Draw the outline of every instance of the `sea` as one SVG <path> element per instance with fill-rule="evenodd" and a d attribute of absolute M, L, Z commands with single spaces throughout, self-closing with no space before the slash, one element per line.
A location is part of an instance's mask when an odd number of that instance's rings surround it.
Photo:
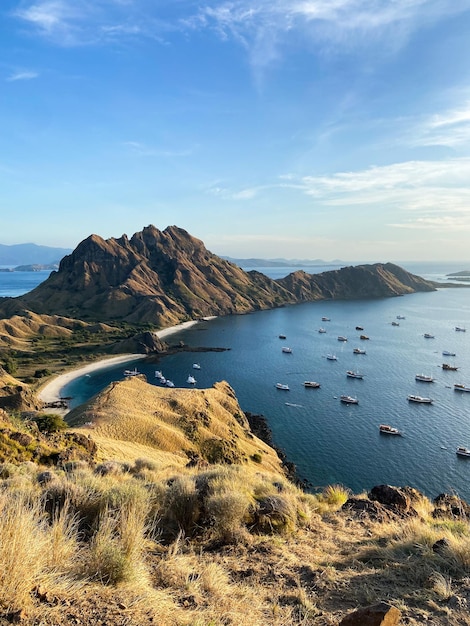
<path fill-rule="evenodd" d="M 274 442 L 296 466 L 299 477 L 305 481 L 311 491 L 317 491 L 329 484 L 342 484 L 356 494 L 382 483 L 415 487 L 432 498 L 443 492 L 456 493 L 470 502 L 470 459 L 455 455 L 457 446 L 470 447 L 470 393 L 454 391 L 454 382 L 470 386 L 470 288 L 441 288 L 434 292 L 413 294 L 392 298 L 350 301 L 325 301 L 287 306 L 272 310 L 217 318 L 202 322 L 169 338 L 170 343 L 182 342 L 194 348 L 227 348 L 222 352 L 210 351 L 177 353 L 163 358 L 155 365 L 140 361 L 108 368 L 80 378 L 63 388 L 62 395 L 71 397 L 71 408 L 82 403 L 113 381 L 124 379 L 124 369 L 137 367 L 152 384 L 160 384 L 154 373 L 158 369 L 178 387 L 191 387 L 186 381 L 189 375 L 196 377 L 196 388 L 208 387 L 224 379 L 232 386 L 243 410 L 264 415 L 272 432 Z M 470 268 L 470 263 L 406 263 L 402 267 L 425 278 L 448 283 L 447 273 Z M 276 279 L 297 268 L 255 268 Z M 382 435 L 378 426 L 384 422 L 402 431 L 402 437 Z M 13 282 L 6 287 L 2 278 L 11 279 L 11 274 L 0 273 L 0 293 L 22 289 Z M 431 397 L 433 404 L 416 404 L 406 400 L 409 394 Z M 344 404 L 339 399 L 344 394 L 357 398 L 359 404 Z M 307 379 L 320 382 L 320 389 L 307 389 L 303 384 Z M 416 374 L 433 376 L 432 383 L 415 381 Z M 363 374 L 362 380 L 346 377 L 348 369 Z M 458 371 L 443 371 L 443 362 L 458 366 Z M 276 383 L 288 385 L 289 391 L 277 390 Z M 367 354 L 353 354 L 355 347 L 364 349 Z M 337 361 L 328 360 L 326 355 L 336 355 Z M 291 347 L 292 353 L 282 352 L 283 347 Z M 456 356 L 444 356 L 443 351 L 453 352 Z M 368 335 L 369 340 L 360 340 L 360 334 Z M 456 331 L 456 327 L 466 328 L 466 332 Z M 347 337 L 347 341 L 338 341 L 339 336 Z M 319 267 L 318 272 L 332 268 Z M 323 326 L 325 333 L 317 332 Z"/>

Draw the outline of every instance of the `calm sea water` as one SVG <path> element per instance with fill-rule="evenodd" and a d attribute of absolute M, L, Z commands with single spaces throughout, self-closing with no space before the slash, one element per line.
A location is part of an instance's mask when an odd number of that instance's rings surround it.
<path fill-rule="evenodd" d="M 454 382 L 470 384 L 470 289 L 441 289 L 436 292 L 379 300 L 309 303 L 204 322 L 171 338 L 172 343 L 181 340 L 192 346 L 230 348 L 224 352 L 181 353 L 163 358 L 157 366 L 138 362 L 138 369 L 147 375 L 149 382 L 156 384 L 155 369 L 159 369 L 178 386 L 186 387 L 188 374 L 196 375 L 198 388 L 206 387 L 225 379 L 234 388 L 243 410 L 265 414 L 275 441 L 297 466 L 300 476 L 308 480 L 313 489 L 339 482 L 358 492 L 381 483 L 414 486 L 432 497 L 443 491 L 454 491 L 470 501 L 470 460 L 456 456 L 455 448 L 461 444 L 470 448 L 470 394 L 453 391 Z M 72 406 L 79 404 L 111 382 L 123 378 L 123 365 L 79 379 L 67 387 L 63 394 L 73 396 Z M 408 265 L 408 269 L 429 278 L 442 279 L 450 271 L 468 268 L 459 264 L 454 267 L 430 265 L 420 271 Z M 397 427 L 405 434 L 402 438 L 379 435 L 378 425 L 385 422 Z M 407 402 L 408 393 L 429 396 L 434 399 L 433 405 L 418 405 Z M 358 397 L 359 405 L 343 405 L 339 399 L 341 393 Z M 432 383 L 416 383 L 415 374 L 431 374 L 436 380 Z M 304 380 L 315 380 L 321 383 L 321 389 L 304 389 Z M 346 378 L 349 368 L 365 374 L 363 380 Z M 442 362 L 454 363 L 460 368 L 457 372 L 442 371 Z M 356 325 L 363 327 L 370 340 L 361 342 Z M 290 392 L 275 389 L 276 382 L 288 383 Z M 353 347 L 366 348 L 366 355 L 353 355 Z M 457 357 L 443 357 L 442 350 L 454 351 Z M 397 326 L 391 325 L 398 315 L 406 316 Z M 292 348 L 292 354 L 285 354 L 280 349 L 286 345 Z M 326 360 L 328 353 L 336 353 L 337 361 Z M 468 332 L 455 332 L 455 325 L 466 327 Z M 348 337 L 347 343 L 338 341 L 339 334 Z M 192 365 L 197 359 L 202 369 L 194 370 Z M 434 339 L 424 339 L 424 333 L 434 334 Z M 320 326 L 326 327 L 326 334 L 317 333 Z M 322 323 L 321 316 L 328 316 L 331 321 Z M 279 339 L 279 334 L 286 334 L 286 340 Z"/>

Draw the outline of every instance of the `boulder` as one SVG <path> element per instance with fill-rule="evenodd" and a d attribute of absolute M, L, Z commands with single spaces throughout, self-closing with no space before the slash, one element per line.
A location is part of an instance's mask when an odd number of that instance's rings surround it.
<path fill-rule="evenodd" d="M 411 508 L 411 499 L 402 489 L 388 485 L 379 485 L 373 487 L 368 496 L 370 500 L 378 502 L 390 508 L 395 512 L 400 513 L 409 513 Z"/>
<path fill-rule="evenodd" d="M 380 602 L 380 603 L 366 607 L 361 608 L 349 614 L 340 621 L 339 626 L 395 626 L 400 623 L 401 613 L 398 609 L 384 602 Z"/>

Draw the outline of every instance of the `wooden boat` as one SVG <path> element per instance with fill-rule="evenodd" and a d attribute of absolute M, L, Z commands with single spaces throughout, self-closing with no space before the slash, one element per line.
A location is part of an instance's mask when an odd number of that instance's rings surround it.
<path fill-rule="evenodd" d="M 466 392 L 470 392 L 470 386 L 464 385 L 466 384 L 455 383 L 454 385 L 454 389 L 455 391 Z"/>
<path fill-rule="evenodd" d="M 411 394 L 407 396 L 408 401 L 417 403 L 432 404 L 433 400 L 430 398 Z"/>
<path fill-rule="evenodd" d="M 426 382 L 433 382 L 434 380 L 432 376 L 428 375 L 420 374 L 415 375 L 415 381 Z"/>
<path fill-rule="evenodd" d="M 386 424 L 380 424 L 379 429 L 380 433 L 391 435 L 401 435 L 402 433 L 396 428 Z"/>
<path fill-rule="evenodd" d="M 340 401 L 347 404 L 357 404 L 359 403 L 358 399 L 348 395 L 341 395 L 340 397 Z"/>
<path fill-rule="evenodd" d="M 304 381 L 304 387 L 307 388 L 320 388 L 320 383 L 313 381 Z"/>
<path fill-rule="evenodd" d="M 442 368 L 443 370 L 452 371 L 457 371 L 458 369 L 458 367 L 457 366 L 453 366 L 449 364 L 445 363 L 442 364 Z"/>

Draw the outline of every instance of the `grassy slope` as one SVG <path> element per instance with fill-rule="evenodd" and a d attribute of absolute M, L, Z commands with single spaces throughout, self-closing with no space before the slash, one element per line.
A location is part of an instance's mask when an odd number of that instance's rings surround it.
<path fill-rule="evenodd" d="M 431 503 L 421 496 L 413 503 L 416 515 L 379 523 L 340 509 L 348 494 L 335 486 L 318 495 L 304 494 L 285 479 L 275 453 L 249 433 L 233 392 L 225 382 L 206 390 L 159 389 L 136 378 L 113 385 L 69 416 L 76 432 L 89 433 L 99 446 L 99 464 L 71 461 L 47 470 L 31 463 L 0 463 L 0 617 L 22 611 L 25 624 L 60 624 L 149 626 L 156 623 L 169 626 L 270 625 L 277 626 L 334 625 L 353 608 L 383 599 L 402 610 L 404 624 L 470 625 L 466 601 L 470 600 L 470 531 L 467 518 L 433 517 Z M 204 443 L 219 438 L 232 444 L 223 450 L 232 464 L 208 464 L 203 458 L 215 450 Z M 189 468 L 183 449 L 200 461 Z M 447 541 L 439 553 L 431 548 L 439 538 Z M 261 464 L 249 459 L 256 450 L 261 456 Z M 93 426 L 78 427 L 82 422 L 93 422 Z M 15 427 L 5 422 L 2 429 Z"/>

